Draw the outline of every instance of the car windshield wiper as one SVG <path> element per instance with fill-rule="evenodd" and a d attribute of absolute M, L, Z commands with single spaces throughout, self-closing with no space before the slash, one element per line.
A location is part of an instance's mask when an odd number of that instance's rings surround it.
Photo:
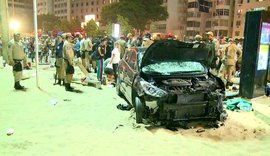
<path fill-rule="evenodd" d="M 155 74 L 164 75 L 169 75 L 171 74 L 167 72 L 163 72 L 153 71 L 145 71 L 151 74 Z"/>
<path fill-rule="evenodd" d="M 204 71 L 198 70 L 194 70 L 192 71 L 182 71 L 172 72 L 173 74 L 180 73 L 196 73 L 200 72 L 200 73 Z"/>

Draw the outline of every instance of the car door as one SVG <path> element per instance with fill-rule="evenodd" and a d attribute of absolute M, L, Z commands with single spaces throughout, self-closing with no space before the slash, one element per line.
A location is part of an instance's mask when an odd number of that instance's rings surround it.
<path fill-rule="evenodd" d="M 126 98 L 128 100 L 129 100 L 128 97 L 129 97 L 126 89 L 127 88 L 128 78 L 128 74 L 127 76 L 128 70 L 130 70 L 129 64 L 128 63 L 130 59 L 131 53 L 130 51 L 126 51 L 119 65 L 118 74 L 119 82 L 121 87 L 120 88 L 120 89 Z"/>
<path fill-rule="evenodd" d="M 126 72 L 126 77 L 127 75 L 125 82 L 126 80 L 126 91 L 127 95 L 130 100 L 131 103 L 131 101 L 132 95 L 131 97 L 132 91 L 132 84 L 134 77 L 135 74 L 137 70 L 137 51 L 135 49 L 131 49 L 130 52 L 130 57 L 128 62 L 126 63 L 128 63 L 128 67 L 129 67 L 127 71 Z"/>

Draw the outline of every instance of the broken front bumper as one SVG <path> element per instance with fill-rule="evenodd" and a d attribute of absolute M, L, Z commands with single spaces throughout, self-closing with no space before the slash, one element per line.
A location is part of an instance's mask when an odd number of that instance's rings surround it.
<path fill-rule="evenodd" d="M 210 102 L 206 96 L 206 94 L 193 94 L 189 95 L 169 95 L 165 97 L 159 98 L 154 98 L 150 96 L 146 96 L 145 99 L 145 104 L 150 110 L 150 114 L 154 114 L 158 113 L 159 119 L 162 120 L 168 120 L 179 121 L 184 120 L 205 119 L 213 119 L 217 118 L 217 107 L 219 103 L 217 102 L 220 100 L 212 100 L 212 98 Z"/>

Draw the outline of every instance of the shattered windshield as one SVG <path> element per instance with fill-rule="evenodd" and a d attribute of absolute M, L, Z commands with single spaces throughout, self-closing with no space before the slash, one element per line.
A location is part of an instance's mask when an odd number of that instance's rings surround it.
<path fill-rule="evenodd" d="M 192 61 L 186 61 L 182 62 L 163 62 L 151 64 L 144 67 L 142 69 L 143 72 L 151 74 L 156 74 L 169 75 L 173 74 L 190 73 L 200 73 L 205 72 L 205 68 L 201 63 Z"/>

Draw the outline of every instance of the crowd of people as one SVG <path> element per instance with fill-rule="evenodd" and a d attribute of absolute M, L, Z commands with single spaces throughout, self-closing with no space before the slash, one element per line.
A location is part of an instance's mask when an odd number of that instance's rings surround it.
<path fill-rule="evenodd" d="M 162 39 L 159 33 L 153 37 L 148 33 L 141 37 L 137 37 L 133 34 L 129 33 L 125 36 L 123 35 L 118 39 L 106 36 L 94 38 L 92 36 L 85 34 L 86 35 L 78 34 L 73 35 L 70 33 L 58 33 L 56 37 L 50 36 L 41 36 L 38 43 L 39 47 L 39 62 L 50 64 L 51 67 L 56 67 L 56 74 L 55 76 L 56 80 L 55 85 L 64 85 L 66 91 L 73 91 L 73 88 L 70 86 L 75 70 L 74 66 L 78 66 L 84 75 L 81 82 L 87 82 L 92 79 L 89 73 L 96 73 L 96 77 L 102 84 L 106 84 L 106 80 L 109 79 L 116 81 L 117 77 L 117 70 L 120 59 L 128 48 L 135 47 L 149 47 L 154 41 Z M 208 32 L 203 35 L 196 35 L 193 42 L 202 42 L 210 44 L 214 52 L 213 59 L 211 66 L 211 72 L 221 78 L 225 83 L 227 88 L 233 84 L 232 79 L 232 75 L 239 76 L 240 72 L 242 57 L 242 42 L 239 40 L 235 40 L 230 38 L 221 37 L 217 40 L 212 32 Z M 20 33 L 15 33 L 14 38 L 9 43 L 9 63 L 13 68 L 15 82 L 14 87 L 16 89 L 23 89 L 19 82 L 21 79 L 21 74 L 23 67 L 28 68 L 31 64 L 27 63 L 27 57 L 33 64 L 35 61 L 35 42 L 34 38 L 20 38 Z M 166 39 L 177 39 L 172 35 L 168 35 Z"/>
<path fill-rule="evenodd" d="M 205 42 L 207 42 L 212 45 L 214 53 L 213 51 L 214 57 L 213 55 L 213 60 L 210 66 L 211 68 L 210 72 L 215 75 L 221 78 L 226 86 L 227 89 L 228 87 L 233 85 L 232 77 L 234 76 L 239 77 L 240 75 L 240 71 L 242 60 L 242 48 L 243 40 L 236 40 L 232 38 L 229 38 L 221 37 L 218 39 L 216 39 L 213 33 L 214 32 L 208 32 L 207 31 L 206 36 L 207 37 Z M 196 42 L 200 42 L 202 41 L 202 37 L 200 35 L 196 35 L 195 38 Z"/>

